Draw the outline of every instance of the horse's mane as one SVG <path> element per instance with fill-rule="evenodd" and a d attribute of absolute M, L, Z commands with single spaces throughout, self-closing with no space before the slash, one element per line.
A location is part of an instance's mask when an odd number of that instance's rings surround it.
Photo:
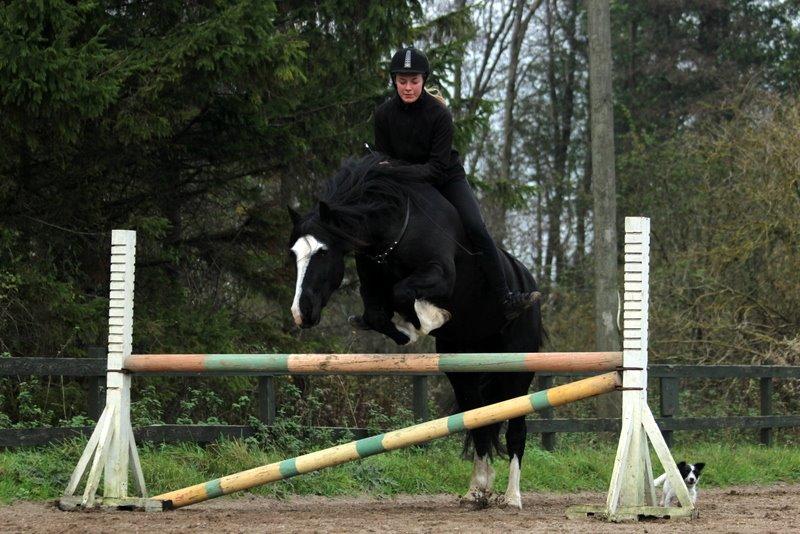
<path fill-rule="evenodd" d="M 335 215 L 335 222 L 337 229 L 352 235 L 358 235 L 362 233 L 366 220 L 375 218 L 397 216 L 404 213 L 408 202 L 417 199 L 423 194 L 423 182 L 393 178 L 382 171 L 380 161 L 386 161 L 385 155 L 374 153 L 360 158 L 350 158 L 344 161 L 338 172 L 325 183 L 320 200 L 325 202 Z"/>

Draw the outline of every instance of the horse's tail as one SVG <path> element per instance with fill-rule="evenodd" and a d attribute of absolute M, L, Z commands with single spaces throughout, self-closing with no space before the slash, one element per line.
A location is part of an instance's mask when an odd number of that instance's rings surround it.
<path fill-rule="evenodd" d="M 503 422 L 499 422 L 479 429 L 468 431 L 465 436 L 462 451 L 462 456 L 467 459 L 472 459 L 471 454 L 474 448 L 473 432 L 485 432 L 489 439 L 489 448 L 488 452 L 490 459 L 494 457 L 494 453 L 501 457 L 507 456 L 507 451 L 500 438 L 500 434 L 503 426 Z M 507 399 L 503 395 L 502 381 L 497 381 L 498 373 L 484 373 L 481 377 L 481 381 L 479 385 L 479 393 L 482 400 L 482 405 L 486 405 L 500 402 Z M 460 407 L 458 411 L 463 411 Z"/>

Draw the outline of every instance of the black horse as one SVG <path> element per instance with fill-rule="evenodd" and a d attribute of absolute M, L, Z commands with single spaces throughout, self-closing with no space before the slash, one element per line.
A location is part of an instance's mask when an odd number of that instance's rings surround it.
<path fill-rule="evenodd" d="M 432 334 L 436 339 L 436 350 L 441 353 L 538 352 L 543 338 L 539 302 L 512 321 L 505 321 L 499 300 L 488 285 L 474 256 L 468 251 L 469 246 L 455 209 L 428 183 L 401 182 L 381 174 L 385 159 L 376 154 L 346 161 L 338 172 L 328 181 L 316 209 L 303 216 L 289 209 L 294 224 L 290 247 L 297 263 L 296 290 L 292 310 L 296 325 L 306 328 L 318 324 L 322 308 L 343 280 L 345 254 L 355 252 L 364 309 L 363 322 L 402 345 L 415 340 L 419 334 Z M 460 410 L 467 410 L 526 394 L 534 373 L 448 373 Z M 475 448 L 473 476 L 465 499 L 479 505 L 487 502 L 495 475 L 489 463 L 493 448 L 499 450 L 500 423 L 469 432 Z M 524 417 L 509 421 L 506 433 L 506 450 L 510 458 L 509 484 L 501 503 L 521 508 L 519 485 L 520 464 L 525 449 L 526 427 Z M 534 279 L 520 262 L 502 250 L 501 261 L 511 290 L 532 291 L 537 288 Z"/>

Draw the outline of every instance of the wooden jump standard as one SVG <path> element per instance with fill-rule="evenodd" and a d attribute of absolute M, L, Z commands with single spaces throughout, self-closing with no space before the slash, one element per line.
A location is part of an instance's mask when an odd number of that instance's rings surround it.
<path fill-rule="evenodd" d="M 629 218 L 625 219 L 625 253 L 623 315 L 623 352 L 615 353 L 328 355 L 209 355 L 132 355 L 133 298 L 136 233 L 131 231 L 113 230 L 112 242 L 106 406 L 58 505 L 65 509 L 94 507 L 99 481 L 104 480 L 103 506 L 157 510 L 180 507 L 237 490 L 440 437 L 458 431 L 473 428 L 606 392 L 622 383 L 622 417 L 620 438 L 606 505 L 569 508 L 568 516 L 594 516 L 616 521 L 647 517 L 690 518 L 696 515 L 687 490 L 647 403 L 647 352 L 649 272 L 649 218 Z M 130 376 L 152 372 L 198 373 L 225 370 L 262 372 L 375 373 L 502 371 L 617 371 L 463 413 L 272 464 L 148 499 L 130 420 Z M 676 492 L 681 508 L 657 508 L 649 450 L 651 444 Z M 82 497 L 73 497 L 90 461 L 91 465 Z M 141 498 L 127 496 L 129 471 Z"/>
<path fill-rule="evenodd" d="M 612 372 L 490 405 L 397 430 L 266 465 L 153 497 L 162 502 L 165 509 L 174 509 L 242 490 L 381 453 L 423 443 L 461 431 L 480 427 L 528 414 L 534 411 L 565 404 L 612 391 L 622 384 L 618 372 Z"/>

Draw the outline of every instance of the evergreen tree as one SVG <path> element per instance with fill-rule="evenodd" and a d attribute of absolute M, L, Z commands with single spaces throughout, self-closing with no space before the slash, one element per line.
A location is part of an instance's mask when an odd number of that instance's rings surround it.
<path fill-rule="evenodd" d="M 86 344 L 103 342 L 109 230 L 124 227 L 140 231 L 137 298 L 147 304 L 139 308 L 136 341 L 141 348 L 186 346 L 187 338 L 209 350 L 247 342 L 283 343 L 284 310 L 266 316 L 274 298 L 285 297 L 291 273 L 284 266 L 286 225 L 283 203 L 307 196 L 344 155 L 353 153 L 367 135 L 369 115 L 385 89 L 384 61 L 398 43 L 409 40 L 413 21 L 421 15 L 416 2 L 272 2 L 268 1 L 174 2 L 68 2 L 55 0 L 37 3 L 14 1 L 0 7 L 0 168 L 1 281 L 0 349 L 16 355 L 52 353 L 65 345 L 71 354 Z"/>

